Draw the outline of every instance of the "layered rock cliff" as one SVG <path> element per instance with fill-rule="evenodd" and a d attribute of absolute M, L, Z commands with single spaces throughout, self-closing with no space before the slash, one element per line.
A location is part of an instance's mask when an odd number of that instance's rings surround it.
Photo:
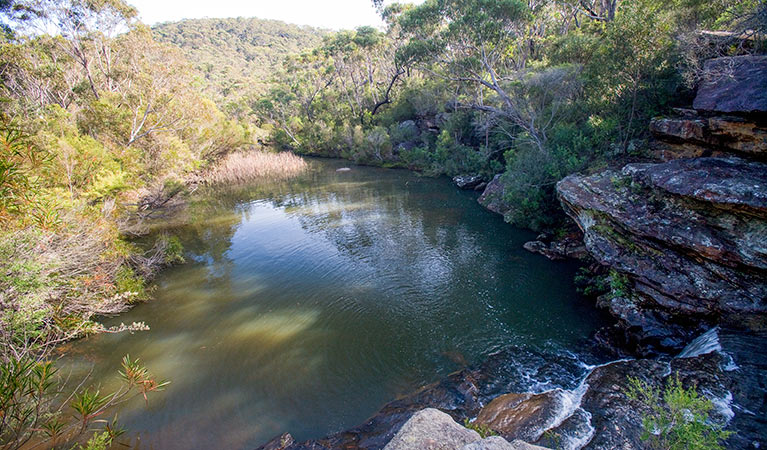
<path fill-rule="evenodd" d="M 695 110 L 678 110 L 679 117 L 655 119 L 650 127 L 657 139 L 654 148 L 660 161 L 656 163 L 628 164 L 620 170 L 613 170 L 590 176 L 575 175 L 567 177 L 556 186 L 563 207 L 583 231 L 586 248 L 596 260 L 612 269 L 613 291 L 602 301 L 619 320 L 622 338 L 641 353 L 678 349 L 695 334 L 716 324 L 755 330 L 767 325 L 767 146 L 767 56 L 742 56 L 712 60 L 705 65 L 706 75 L 694 102 Z"/>

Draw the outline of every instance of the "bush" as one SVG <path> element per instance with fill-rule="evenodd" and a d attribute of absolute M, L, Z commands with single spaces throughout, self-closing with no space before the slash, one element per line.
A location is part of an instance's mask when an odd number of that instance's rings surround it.
<path fill-rule="evenodd" d="M 662 390 L 631 376 L 626 394 L 632 400 L 642 403 L 651 412 L 643 417 L 643 432 L 640 438 L 654 448 L 660 449 L 679 450 L 695 449 L 700 450 L 718 450 L 724 448 L 722 444 L 733 434 L 711 420 L 709 414 L 713 407 L 712 402 L 698 393 L 694 386 L 685 388 L 680 381 L 678 375 L 669 379 L 666 387 Z"/>
<path fill-rule="evenodd" d="M 0 410 L 3 414 L 0 423 L 0 448 L 9 449 L 26 448 L 29 442 L 34 442 L 54 448 L 68 444 L 68 448 L 105 449 L 122 433 L 115 421 L 107 422 L 104 430 L 93 434 L 86 444 L 78 447 L 76 443 L 84 435 L 90 431 L 97 418 L 105 413 L 107 409 L 132 397 L 140 395 L 147 399 L 148 394 L 162 390 L 169 382 L 156 380 L 138 359 L 132 360 L 128 354 L 123 358 L 120 372 L 121 386 L 114 392 L 102 395 L 99 390 L 90 388 L 78 389 L 68 394 L 63 389 L 63 381 L 51 361 L 39 361 L 25 354 L 9 358 L 0 362 Z"/>

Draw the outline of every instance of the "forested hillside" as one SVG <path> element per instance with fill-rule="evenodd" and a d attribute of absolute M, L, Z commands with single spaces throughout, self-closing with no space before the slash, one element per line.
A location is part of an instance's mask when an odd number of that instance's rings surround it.
<path fill-rule="evenodd" d="M 538 229 L 559 227 L 564 217 L 555 199 L 554 184 L 568 174 L 646 156 L 649 119 L 688 102 L 699 80 L 701 63 L 708 58 L 754 52 L 763 48 L 767 6 L 761 0 L 598 0 L 532 1 L 510 0 L 429 0 L 419 5 L 391 5 L 381 10 L 388 25 L 385 32 L 366 27 L 329 35 L 318 48 L 286 60 L 280 82 L 257 104 L 264 126 L 271 126 L 274 144 L 304 153 L 346 157 L 365 164 L 406 167 L 434 174 L 479 176 L 489 183 L 497 173 L 498 210 L 517 225 Z"/>
<path fill-rule="evenodd" d="M 185 55 L 203 75 L 206 81 L 206 92 L 227 112 L 240 116 L 249 113 L 248 102 L 256 94 L 263 94 L 267 83 L 273 76 L 285 57 L 317 46 L 326 32 L 313 28 L 288 24 L 278 21 L 253 18 L 229 18 L 225 19 L 190 19 L 177 22 L 161 24 L 153 27 L 153 34 L 158 41 L 180 47 Z"/>
<path fill-rule="evenodd" d="M 226 116 L 199 87 L 199 74 L 176 46 L 155 41 L 150 30 L 136 20 L 137 10 L 121 1 L 89 2 L 43 1 L 2 3 L 3 32 L 0 41 L 0 252 L 2 268 L 0 279 L 0 340 L 4 352 L 16 351 L 19 355 L 57 341 L 97 330 L 99 326 L 90 320 L 93 315 L 118 313 L 130 304 L 148 297 L 144 282 L 159 266 L 179 259 L 178 246 L 171 236 L 161 237 L 156 248 L 148 253 L 128 241 L 141 231 L 130 224 L 139 214 L 185 190 L 187 179 L 234 150 L 252 147 L 252 131 L 248 125 Z"/>

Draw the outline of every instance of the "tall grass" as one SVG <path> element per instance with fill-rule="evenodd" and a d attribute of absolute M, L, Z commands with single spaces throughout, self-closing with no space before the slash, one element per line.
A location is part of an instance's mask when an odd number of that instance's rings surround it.
<path fill-rule="evenodd" d="M 288 178 L 299 174 L 307 169 L 308 165 L 301 157 L 285 152 L 277 153 L 262 151 L 250 151 L 229 154 L 220 162 L 203 176 L 203 182 L 210 184 L 232 184 L 248 182 L 258 179 L 277 179 Z"/>

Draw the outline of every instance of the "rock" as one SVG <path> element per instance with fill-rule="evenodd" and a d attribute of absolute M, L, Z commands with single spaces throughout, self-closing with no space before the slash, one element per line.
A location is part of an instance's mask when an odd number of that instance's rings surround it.
<path fill-rule="evenodd" d="M 523 248 L 528 251 L 533 253 L 537 253 L 548 257 L 551 259 L 560 259 L 554 255 L 550 256 L 547 254 L 549 250 L 549 246 L 543 242 L 539 240 L 529 241 L 523 244 Z"/>
<path fill-rule="evenodd" d="M 527 441 L 537 441 L 546 430 L 559 424 L 557 422 L 564 418 L 561 416 L 569 401 L 568 394 L 559 388 L 539 394 L 518 394 L 514 393 L 506 394 L 496 398 L 481 410 L 476 420 L 478 424 L 486 425 L 507 439 L 519 439 Z"/>
<path fill-rule="evenodd" d="M 572 415 L 565 420 L 557 427 L 547 430 L 535 444 L 545 447 L 555 448 L 576 449 L 582 448 L 592 440 L 594 435 L 594 429 L 591 424 L 591 414 L 579 407 L 575 409 Z"/>
<path fill-rule="evenodd" d="M 581 408 L 589 413 L 594 432 L 586 448 L 601 449 L 644 449 L 647 445 L 640 438 L 643 429 L 642 422 L 644 416 L 651 413 L 646 405 L 629 399 L 626 394 L 630 377 L 637 378 L 655 388 L 663 389 L 671 379 L 678 378 L 684 387 L 694 387 L 699 394 L 712 401 L 714 408 L 709 415 L 711 420 L 736 432 L 726 443 L 725 448 L 761 448 L 767 441 L 767 398 L 765 394 L 767 387 L 763 381 L 763 371 L 767 366 L 767 348 L 763 344 L 765 337 L 764 331 L 747 336 L 737 331 L 723 329 L 701 337 L 713 339 L 713 346 L 708 346 L 710 352 L 687 357 L 679 357 L 664 361 L 642 359 L 618 361 L 595 368 L 585 381 L 588 388 L 581 401 Z"/>
<path fill-rule="evenodd" d="M 698 158 L 655 164 L 629 164 L 620 172 L 606 172 L 588 177 L 575 175 L 558 182 L 557 191 L 564 208 L 584 232 L 584 241 L 589 252 L 600 263 L 610 267 L 626 278 L 622 297 L 628 298 L 611 306 L 611 311 L 625 322 L 626 328 L 646 328 L 649 346 L 661 348 L 664 342 L 679 341 L 679 331 L 688 329 L 682 340 L 700 331 L 700 324 L 719 322 L 738 324 L 747 316 L 765 317 L 767 310 L 767 164 L 734 158 Z M 662 336 L 666 332 L 677 335 Z"/>
<path fill-rule="evenodd" d="M 509 442 L 498 436 L 492 436 L 464 446 L 461 450 L 545 450 L 545 448 L 540 446 L 532 445 L 520 440 L 516 440 Z"/>
<path fill-rule="evenodd" d="M 588 254 L 585 246 L 583 242 L 583 234 L 578 230 L 573 230 L 565 235 L 556 239 L 552 240 L 552 236 L 547 233 L 543 233 L 538 236 L 535 241 L 530 241 L 523 244 L 523 248 L 530 252 L 540 254 L 551 260 L 559 260 L 571 258 L 574 259 L 584 259 Z"/>
<path fill-rule="evenodd" d="M 466 445 L 481 439 L 478 433 L 468 429 L 458 424 L 448 415 L 436 409 L 428 408 L 414 414 L 402 427 L 388 444 L 383 449 L 388 450 L 409 450 L 413 449 L 436 450 L 447 450 L 460 449 Z"/>
<path fill-rule="evenodd" d="M 698 110 L 728 113 L 767 113 L 767 55 L 757 56 L 749 55 L 747 56 L 724 57 L 709 60 L 704 63 L 704 78 L 698 90 L 697 95 L 693 103 L 693 107 Z"/>
<path fill-rule="evenodd" d="M 664 164 L 630 164 L 623 169 L 623 173 L 632 177 L 655 190 L 659 190 L 707 203 L 713 207 L 753 214 L 757 216 L 767 218 L 767 164 L 747 161 L 739 158 L 697 158 L 671 161 Z"/>
<path fill-rule="evenodd" d="M 519 447 L 513 445 L 504 439 L 498 436 L 492 436 L 466 445 L 460 450 L 517 450 Z"/>
<path fill-rule="evenodd" d="M 605 449 L 644 449 L 647 445 L 641 440 L 643 415 L 649 412 L 641 403 L 630 401 L 625 393 L 629 385 L 629 376 L 634 377 L 653 386 L 662 385 L 663 375 L 668 372 L 668 365 L 654 360 L 634 360 L 632 361 L 621 361 L 596 368 L 587 378 L 588 389 L 581 402 L 581 407 L 591 414 L 591 423 L 594 428 L 594 435 L 589 443 L 588 448 Z"/>
<path fill-rule="evenodd" d="M 487 186 L 487 183 L 485 182 L 481 182 L 481 183 L 477 185 L 474 189 L 475 191 L 480 192 L 484 191 Z"/>
<path fill-rule="evenodd" d="M 526 442 L 519 440 L 515 440 L 510 443 L 512 447 L 516 450 L 548 450 L 548 447 L 544 447 L 530 444 Z"/>
<path fill-rule="evenodd" d="M 472 189 L 479 185 L 484 180 L 479 176 L 459 175 L 452 179 L 454 183 L 458 188 L 467 190 Z"/>
<path fill-rule="evenodd" d="M 426 407 L 438 407 L 459 422 L 479 415 L 483 404 L 490 406 L 496 398 L 510 392 L 521 392 L 502 401 L 516 408 L 535 396 L 524 392 L 533 380 L 544 381 L 573 390 L 561 393 L 571 395 L 569 405 L 558 418 L 564 419 L 532 443 L 554 448 L 635 449 L 645 448 L 641 439 L 642 417 L 650 411 L 642 404 L 628 399 L 625 393 L 631 376 L 662 389 L 671 377 L 678 377 L 685 387 L 693 386 L 715 404 L 710 418 L 736 432 L 726 443 L 727 448 L 763 448 L 767 443 L 767 386 L 764 379 L 767 368 L 767 327 L 763 325 L 761 333 L 745 334 L 737 330 L 723 328 L 707 332 L 685 350 L 686 356 L 662 360 L 638 359 L 616 361 L 587 370 L 581 360 L 566 353 L 542 353 L 515 347 L 493 354 L 481 365 L 453 373 L 444 379 L 417 392 L 389 403 L 363 425 L 322 438 L 290 445 L 286 450 L 323 450 L 346 448 L 383 449 L 408 420 Z M 526 449 L 540 449 L 520 441 L 512 441 L 510 445 Z M 458 448 L 484 442 L 477 439 Z M 491 439 L 491 443 L 502 445 L 498 439 Z M 454 422 L 449 426 L 460 426 Z"/>
<path fill-rule="evenodd" d="M 413 136 L 417 136 L 419 134 L 419 130 L 417 125 L 415 121 L 411 120 L 406 120 L 398 124 L 398 127 L 401 132 L 406 133 Z"/>
<path fill-rule="evenodd" d="M 491 180 L 478 200 L 481 205 L 492 212 L 505 216 L 512 208 L 504 199 L 504 189 L 500 173 Z"/>
<path fill-rule="evenodd" d="M 265 444 L 258 448 L 258 450 L 285 450 L 291 448 L 295 443 L 294 439 L 290 433 L 284 433 L 278 436 L 277 436 Z"/>
<path fill-rule="evenodd" d="M 656 118 L 651 121 L 650 130 L 657 139 L 664 143 L 655 147 L 655 151 L 661 159 L 666 160 L 707 156 L 726 156 L 728 152 L 761 159 L 767 159 L 767 124 L 732 116 L 698 117 Z"/>

